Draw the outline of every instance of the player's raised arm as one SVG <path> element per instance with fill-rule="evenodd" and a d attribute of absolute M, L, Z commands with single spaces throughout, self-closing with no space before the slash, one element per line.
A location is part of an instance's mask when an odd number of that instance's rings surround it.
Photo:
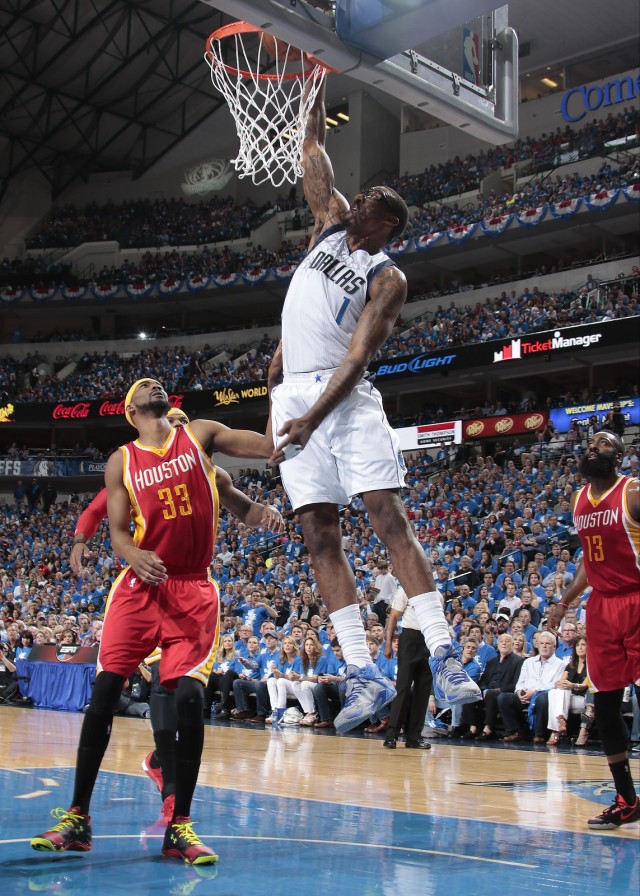
<path fill-rule="evenodd" d="M 342 217 L 348 206 L 347 200 L 335 187 L 335 178 L 330 159 L 324 147 L 326 131 L 325 86 L 324 81 L 319 90 L 308 117 L 303 145 L 303 167 L 304 173 L 303 184 L 304 194 L 315 220 L 314 230 L 310 240 L 309 249 L 313 246 L 319 234 L 330 225 L 341 221 Z"/>
<path fill-rule="evenodd" d="M 266 459 L 272 454 L 273 446 L 270 421 L 268 422 L 265 435 L 254 431 L 232 429 L 217 421 L 197 420 L 189 424 L 193 435 L 197 438 L 205 453 L 209 454 L 215 451 L 221 452 L 233 457 L 241 457 Z"/>

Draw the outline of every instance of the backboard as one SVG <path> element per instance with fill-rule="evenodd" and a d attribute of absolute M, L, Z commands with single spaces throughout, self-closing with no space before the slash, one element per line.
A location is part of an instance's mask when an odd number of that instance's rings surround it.
<path fill-rule="evenodd" d="M 497 144 L 511 141 L 518 135 L 518 47 L 515 32 L 508 25 L 508 7 L 501 4 L 501 0 L 335 0 L 269 0 L 203 0 L 235 17 L 243 19 L 294 45 L 305 49 L 333 69 L 466 131 L 483 140 Z"/>

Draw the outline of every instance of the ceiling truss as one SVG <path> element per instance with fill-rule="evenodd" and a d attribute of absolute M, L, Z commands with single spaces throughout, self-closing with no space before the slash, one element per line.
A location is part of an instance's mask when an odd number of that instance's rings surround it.
<path fill-rule="evenodd" d="M 0 11 L 0 29 L 5 37 L 0 58 L 0 176 L 6 181 L 35 166 L 51 185 L 54 197 L 76 180 L 84 180 L 96 172 L 129 170 L 138 178 L 223 104 L 211 87 L 208 69 L 202 58 L 206 36 L 227 20 L 223 14 L 195 0 L 107 0 L 9 0 Z"/>

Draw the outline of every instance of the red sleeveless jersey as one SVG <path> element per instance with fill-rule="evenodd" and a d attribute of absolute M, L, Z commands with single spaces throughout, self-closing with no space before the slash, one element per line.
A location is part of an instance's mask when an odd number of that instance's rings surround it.
<path fill-rule="evenodd" d="M 626 493 L 633 480 L 622 475 L 610 489 L 597 499 L 591 495 L 591 485 L 583 487 L 578 493 L 574 508 L 574 522 L 583 547 L 583 560 L 589 584 L 601 594 L 614 596 L 640 592 L 640 525 L 629 515 Z"/>
<path fill-rule="evenodd" d="M 172 429 L 162 449 L 146 446 L 136 440 L 120 447 L 123 454 L 123 480 L 130 497 L 135 528 L 134 542 L 137 547 L 155 552 L 161 559 L 170 575 L 185 575 L 209 570 L 218 522 L 219 503 L 214 465 L 188 427 Z"/>

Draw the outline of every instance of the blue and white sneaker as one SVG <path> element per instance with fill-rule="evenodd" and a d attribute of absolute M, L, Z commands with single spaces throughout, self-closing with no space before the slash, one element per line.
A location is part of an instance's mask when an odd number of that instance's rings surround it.
<path fill-rule="evenodd" d="M 440 718 L 436 717 L 432 718 L 425 722 L 425 726 L 422 732 L 423 737 L 441 736 L 445 737 L 448 733 L 448 727 Z"/>
<path fill-rule="evenodd" d="M 430 658 L 429 662 L 433 675 L 434 696 L 438 702 L 453 705 L 461 705 L 481 700 L 481 692 L 479 687 L 465 672 L 459 659 L 455 647 L 451 644 L 442 656 Z"/>
<path fill-rule="evenodd" d="M 347 670 L 348 674 L 346 680 L 346 700 L 341 712 L 337 715 L 334 721 L 335 728 L 338 733 L 344 733 L 373 717 L 392 701 L 396 695 L 396 689 L 382 674 L 379 668 L 374 663 L 369 663 L 363 667 L 349 666 Z"/>

